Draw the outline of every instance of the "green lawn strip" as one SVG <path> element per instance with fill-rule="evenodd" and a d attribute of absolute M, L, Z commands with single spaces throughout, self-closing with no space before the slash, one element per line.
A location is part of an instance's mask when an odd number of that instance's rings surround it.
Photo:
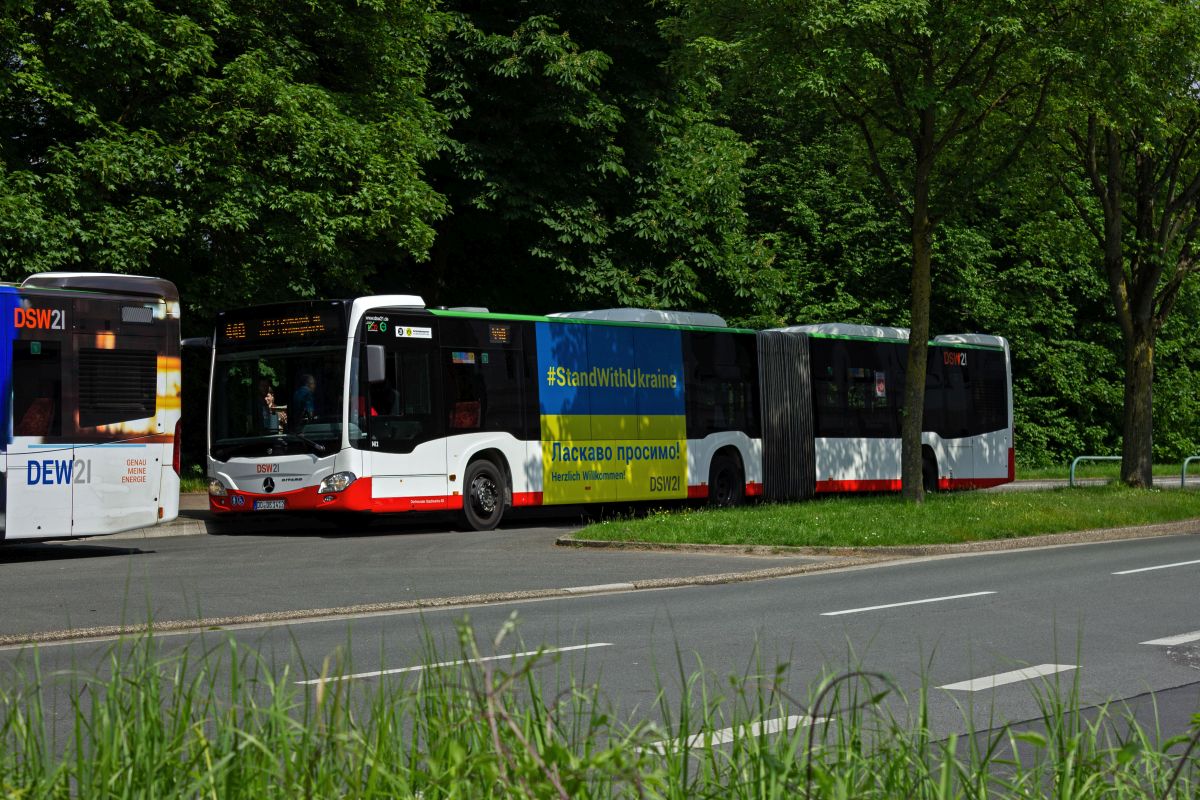
<path fill-rule="evenodd" d="M 817 547 L 895 546 L 957 543 L 1032 536 L 1055 533 L 1148 524 L 1200 518 L 1200 491 L 1136 490 L 1114 486 L 1024 492 L 931 494 L 923 505 L 903 502 L 898 496 L 834 497 L 793 504 L 764 504 L 732 509 L 689 509 L 653 512 L 645 517 L 615 519 L 589 525 L 576 535 L 581 539 L 661 543 Z"/>
<path fill-rule="evenodd" d="M 1067 480 L 1070 475 L 1070 463 L 1046 467 L 1017 467 L 1016 480 Z M 1121 462 L 1107 461 L 1103 462 L 1082 462 L 1078 464 L 1075 472 L 1076 478 L 1103 478 L 1111 480 L 1118 480 L 1120 473 Z M 1156 477 L 1172 477 L 1178 479 L 1181 473 L 1182 464 L 1153 464 L 1152 471 Z M 1200 477 L 1200 462 L 1191 462 L 1188 472 L 1190 477 Z"/>

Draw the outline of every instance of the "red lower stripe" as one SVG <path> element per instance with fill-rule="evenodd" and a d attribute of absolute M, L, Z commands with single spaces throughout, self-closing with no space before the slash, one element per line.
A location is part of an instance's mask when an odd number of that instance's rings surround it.
<path fill-rule="evenodd" d="M 817 481 L 815 487 L 816 493 L 882 492 L 901 491 L 902 481 L 898 479 L 874 479 L 870 480 L 835 480 Z M 1008 477 L 998 477 L 994 478 L 960 479 L 938 478 L 938 489 L 946 491 L 989 488 L 1011 482 Z"/>
<path fill-rule="evenodd" d="M 872 480 L 836 480 L 816 481 L 815 490 L 818 493 L 864 492 L 900 491 L 903 483 L 898 479 L 874 479 Z"/>
<path fill-rule="evenodd" d="M 687 495 L 688 499 L 706 499 L 709 494 L 708 485 L 689 485 L 687 488 Z"/>
<path fill-rule="evenodd" d="M 543 504 L 543 492 L 513 492 L 513 507 L 538 506 Z"/>
<path fill-rule="evenodd" d="M 952 479 L 940 478 L 938 484 L 940 490 L 955 490 L 978 489 L 988 488 L 1009 483 L 1010 479 L 1006 477 L 1001 477 L 997 478 L 963 479 Z"/>
<path fill-rule="evenodd" d="M 253 512 L 255 500 L 285 500 L 285 511 L 354 511 L 388 513 L 419 511 L 460 510 L 463 506 L 463 497 L 458 494 L 435 496 L 397 497 L 372 497 L 371 478 L 360 478 L 342 493 L 320 495 L 314 486 L 295 491 L 267 494 L 232 491 L 225 497 L 210 497 L 210 510 L 219 514 Z M 544 495 L 540 492 L 515 492 L 513 496 L 513 506 L 535 506 L 542 505 Z"/>

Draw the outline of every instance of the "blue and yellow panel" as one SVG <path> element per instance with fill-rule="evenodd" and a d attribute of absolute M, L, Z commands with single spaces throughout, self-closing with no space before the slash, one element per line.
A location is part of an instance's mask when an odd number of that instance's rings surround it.
<path fill-rule="evenodd" d="M 571 323 L 540 322 L 535 325 L 540 383 L 539 396 L 544 484 L 542 500 L 545 504 L 687 498 L 684 384 L 680 335 L 678 330 L 632 328 Z"/>

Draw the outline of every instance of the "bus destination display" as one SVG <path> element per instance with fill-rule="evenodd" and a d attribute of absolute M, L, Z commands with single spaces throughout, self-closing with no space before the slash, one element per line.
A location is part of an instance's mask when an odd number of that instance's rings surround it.
<path fill-rule="evenodd" d="M 224 322 L 221 328 L 221 340 L 228 342 L 245 342 L 284 338 L 315 338 L 337 333 L 341 326 L 338 314 L 333 311 L 313 311 L 285 314 L 257 319 L 232 320 Z"/>

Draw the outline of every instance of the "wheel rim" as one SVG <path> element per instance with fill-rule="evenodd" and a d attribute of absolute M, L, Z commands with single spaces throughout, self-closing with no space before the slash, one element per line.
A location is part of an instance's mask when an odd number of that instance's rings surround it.
<path fill-rule="evenodd" d="M 729 470 L 722 470 L 718 473 L 717 480 L 717 484 L 715 488 L 716 499 L 718 504 L 725 505 L 729 503 L 732 499 L 732 492 L 733 482 Z"/>
<path fill-rule="evenodd" d="M 476 510 L 485 516 L 490 516 L 495 512 L 497 505 L 497 487 L 495 481 L 485 475 L 480 475 L 473 480 L 471 486 L 471 495 L 472 503 Z"/>

